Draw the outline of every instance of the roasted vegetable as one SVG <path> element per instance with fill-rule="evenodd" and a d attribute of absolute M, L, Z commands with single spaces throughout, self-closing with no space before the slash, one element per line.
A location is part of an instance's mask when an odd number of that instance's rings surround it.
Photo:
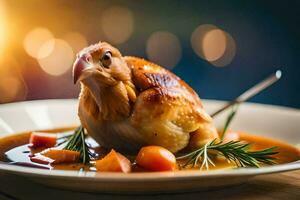
<path fill-rule="evenodd" d="M 66 150 L 50 149 L 46 149 L 46 150 L 36 154 L 32 157 L 30 158 L 32 162 L 36 162 L 42 164 L 52 164 L 71 163 L 75 163 L 79 161 L 80 157 L 80 153 L 76 151 Z"/>
<path fill-rule="evenodd" d="M 57 139 L 56 134 L 47 133 L 39 132 L 32 132 L 30 136 L 30 140 L 29 141 L 30 147 L 36 148 L 41 147 L 47 148 L 54 147 L 56 144 Z"/>
<path fill-rule="evenodd" d="M 127 173 L 131 171 L 131 163 L 126 157 L 119 153 L 113 150 L 111 150 L 111 152 L 105 156 L 105 157 L 99 160 L 97 160 L 95 166 L 98 171 L 107 172 L 122 172 Z"/>
<path fill-rule="evenodd" d="M 149 146 L 141 148 L 136 158 L 136 163 L 140 166 L 147 170 L 154 171 L 174 171 L 176 168 L 176 159 L 174 155 L 168 150 L 162 147 L 158 146 Z"/>

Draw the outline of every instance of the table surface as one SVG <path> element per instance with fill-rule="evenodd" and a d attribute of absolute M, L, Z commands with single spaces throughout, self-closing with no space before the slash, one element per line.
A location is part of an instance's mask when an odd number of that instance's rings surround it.
<path fill-rule="evenodd" d="M 246 183 L 237 186 L 233 186 L 216 190 L 197 192 L 176 194 L 146 195 L 115 195 L 77 192 L 51 188 L 31 182 L 25 178 L 16 176 L 17 175 L 0 174 L 0 200 L 23 199 L 37 200 L 44 199 L 42 200 L 65 199 L 80 200 L 84 199 L 93 200 L 112 200 L 110 199 L 131 200 L 134 198 L 143 199 L 169 199 L 176 200 L 182 199 L 186 200 L 191 199 L 207 199 L 211 200 L 218 199 L 243 199 L 252 200 L 285 199 L 291 200 L 294 199 L 300 199 L 300 170 L 296 171 L 277 174 L 265 175 L 252 178 Z"/>

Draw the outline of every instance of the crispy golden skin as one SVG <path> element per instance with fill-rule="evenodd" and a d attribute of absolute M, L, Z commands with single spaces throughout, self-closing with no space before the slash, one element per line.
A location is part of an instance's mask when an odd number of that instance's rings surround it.
<path fill-rule="evenodd" d="M 106 43 L 101 44 L 93 49 L 93 54 L 100 55 L 108 49 L 112 52 L 112 63 L 107 71 L 106 76 L 112 84 L 105 84 L 100 75 L 94 75 L 93 81 L 85 80 L 83 81 L 79 107 L 79 116 L 82 124 L 93 138 L 104 147 L 116 149 L 122 151 L 137 151 L 141 146 L 150 145 L 158 145 L 166 148 L 173 152 L 176 152 L 186 147 L 194 148 L 219 136 L 211 123 L 211 118 L 204 110 L 200 99 L 193 89 L 188 86 L 184 81 L 171 72 L 155 64 L 143 59 L 134 57 L 122 57 L 119 51 Z M 117 76 L 112 75 L 110 70 L 118 67 Z M 192 134 L 196 141 L 190 141 L 190 132 Z"/>

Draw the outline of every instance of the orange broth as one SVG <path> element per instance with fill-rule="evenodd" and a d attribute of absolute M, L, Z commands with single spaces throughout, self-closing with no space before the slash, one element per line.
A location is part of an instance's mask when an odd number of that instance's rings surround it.
<path fill-rule="evenodd" d="M 298 148 L 286 142 L 279 140 L 267 137 L 260 136 L 243 132 L 228 131 L 226 135 L 225 140 L 237 140 L 244 141 L 248 143 L 254 143 L 250 150 L 260 150 L 276 146 L 276 151 L 279 153 L 273 156 L 276 158 L 276 163 L 280 164 L 292 162 L 300 160 L 300 152 Z M 31 132 L 18 133 L 10 135 L 0 138 L 0 160 L 2 161 L 9 162 L 5 155 L 6 152 L 16 147 L 28 144 Z M 57 170 L 88 170 L 95 171 L 95 168 L 93 166 L 94 161 L 91 161 L 89 165 L 84 165 L 79 163 L 63 164 L 52 164 L 52 169 Z M 210 170 L 219 169 L 228 169 L 235 168 L 235 164 L 228 161 L 222 157 L 217 157 L 214 161 L 217 166 L 210 166 Z M 59 128 L 47 130 L 43 130 L 39 132 L 56 133 L 61 133 L 74 130 L 75 127 L 65 127 L 63 128 Z M 100 147 L 96 147 L 92 149 L 99 155 L 96 159 L 104 156 L 108 151 Z M 146 171 L 133 163 L 132 170 L 134 172 L 144 172 Z M 34 149 L 30 152 L 35 153 L 42 151 L 44 149 Z M 199 169 L 199 166 L 195 166 L 197 167 L 184 169 L 185 170 L 192 170 Z M 134 156 L 126 156 L 134 163 Z M 23 152 L 19 151 L 21 157 Z M 179 166 L 177 170 L 182 170 Z M 178 166 L 181 164 L 179 160 Z"/>

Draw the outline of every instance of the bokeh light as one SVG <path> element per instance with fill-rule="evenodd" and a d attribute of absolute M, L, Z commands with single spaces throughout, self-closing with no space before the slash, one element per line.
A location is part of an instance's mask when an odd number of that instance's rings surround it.
<path fill-rule="evenodd" d="M 132 34 L 134 27 L 134 20 L 132 12 L 128 9 L 124 7 L 118 7 L 114 6 L 116 7 L 111 7 L 103 11 L 102 15 L 100 20 L 101 28 L 104 34 L 108 41 L 114 44 L 120 44 L 125 42 L 129 39 Z"/>
<path fill-rule="evenodd" d="M 226 47 L 226 37 L 223 31 L 219 29 L 215 29 L 206 33 L 203 38 L 202 43 L 202 51 L 204 56 L 207 61 L 214 61 L 218 59 L 224 54 Z"/>
<path fill-rule="evenodd" d="M 23 100 L 26 99 L 28 89 L 23 77 L 19 68 L 19 63 L 18 63 L 16 58 L 12 56 L 7 56 L 6 55 L 5 60 L 0 60 L 0 103 L 6 103 L 10 102 Z"/>
<path fill-rule="evenodd" d="M 202 45 L 204 36 L 210 31 L 217 29 L 217 27 L 213 25 L 209 24 L 206 24 L 198 26 L 192 34 L 191 39 L 191 44 L 194 51 L 197 55 L 203 59 L 205 59 L 205 57 L 203 51 Z"/>
<path fill-rule="evenodd" d="M 42 44 L 42 45 L 38 54 L 38 56 L 40 56 L 43 58 L 38 59 L 38 61 L 42 69 L 48 74 L 56 76 L 61 75 L 67 71 L 72 65 L 74 58 L 74 54 L 71 46 L 65 41 L 61 39 L 52 39 Z M 44 52 L 50 52 L 49 55 L 45 57 L 41 56 L 47 54 Z"/>
<path fill-rule="evenodd" d="M 159 31 L 151 34 L 147 41 L 146 47 L 146 51 L 148 59 L 155 63 L 159 64 L 166 68 L 170 69 L 176 66 L 176 64 L 180 61 L 182 52 L 180 42 L 176 35 L 173 34 L 169 32 L 163 31 Z"/>
<path fill-rule="evenodd" d="M 72 48 L 74 53 L 77 53 L 88 45 L 87 39 L 81 34 L 78 32 L 70 32 L 66 34 L 63 38 Z"/>
<path fill-rule="evenodd" d="M 22 84 L 19 79 L 18 79 L 14 77 L 2 77 L 0 81 L 0 94 L 1 92 L 0 101 L 3 102 L 9 102 L 15 100 L 15 99 L 18 94 L 18 93 L 22 87 Z"/>
<path fill-rule="evenodd" d="M 205 60 L 209 62 L 213 65 L 218 67 L 225 66 L 231 63 L 235 55 L 236 47 L 235 42 L 231 35 L 217 27 L 213 25 L 209 24 L 199 25 L 192 34 L 191 38 L 191 42 L 194 52 L 200 57 Z"/>
<path fill-rule="evenodd" d="M 226 37 L 226 47 L 225 51 L 222 56 L 218 59 L 210 63 L 214 65 L 214 66 L 221 67 L 226 66 L 231 63 L 235 56 L 236 52 L 236 44 L 233 38 L 229 33 L 225 32 L 224 33 Z"/>
<path fill-rule="evenodd" d="M 5 19 L 5 10 L 3 2 L 0 2 L 0 54 L 4 49 L 5 45 L 5 41 L 7 34 Z"/>
<path fill-rule="evenodd" d="M 32 30 L 26 35 L 24 40 L 23 43 L 25 50 L 29 55 L 35 58 L 43 58 L 38 56 L 48 56 L 44 53 L 39 55 L 39 52 L 41 47 L 45 42 L 50 40 L 53 38 L 54 38 L 52 33 L 47 29 L 45 28 L 39 27 Z"/>
<path fill-rule="evenodd" d="M 53 51 L 55 46 L 55 41 L 57 40 L 53 39 L 51 39 L 47 41 L 42 44 L 41 45 L 38 52 L 37 57 L 37 59 L 40 59 L 48 57 Z"/>

